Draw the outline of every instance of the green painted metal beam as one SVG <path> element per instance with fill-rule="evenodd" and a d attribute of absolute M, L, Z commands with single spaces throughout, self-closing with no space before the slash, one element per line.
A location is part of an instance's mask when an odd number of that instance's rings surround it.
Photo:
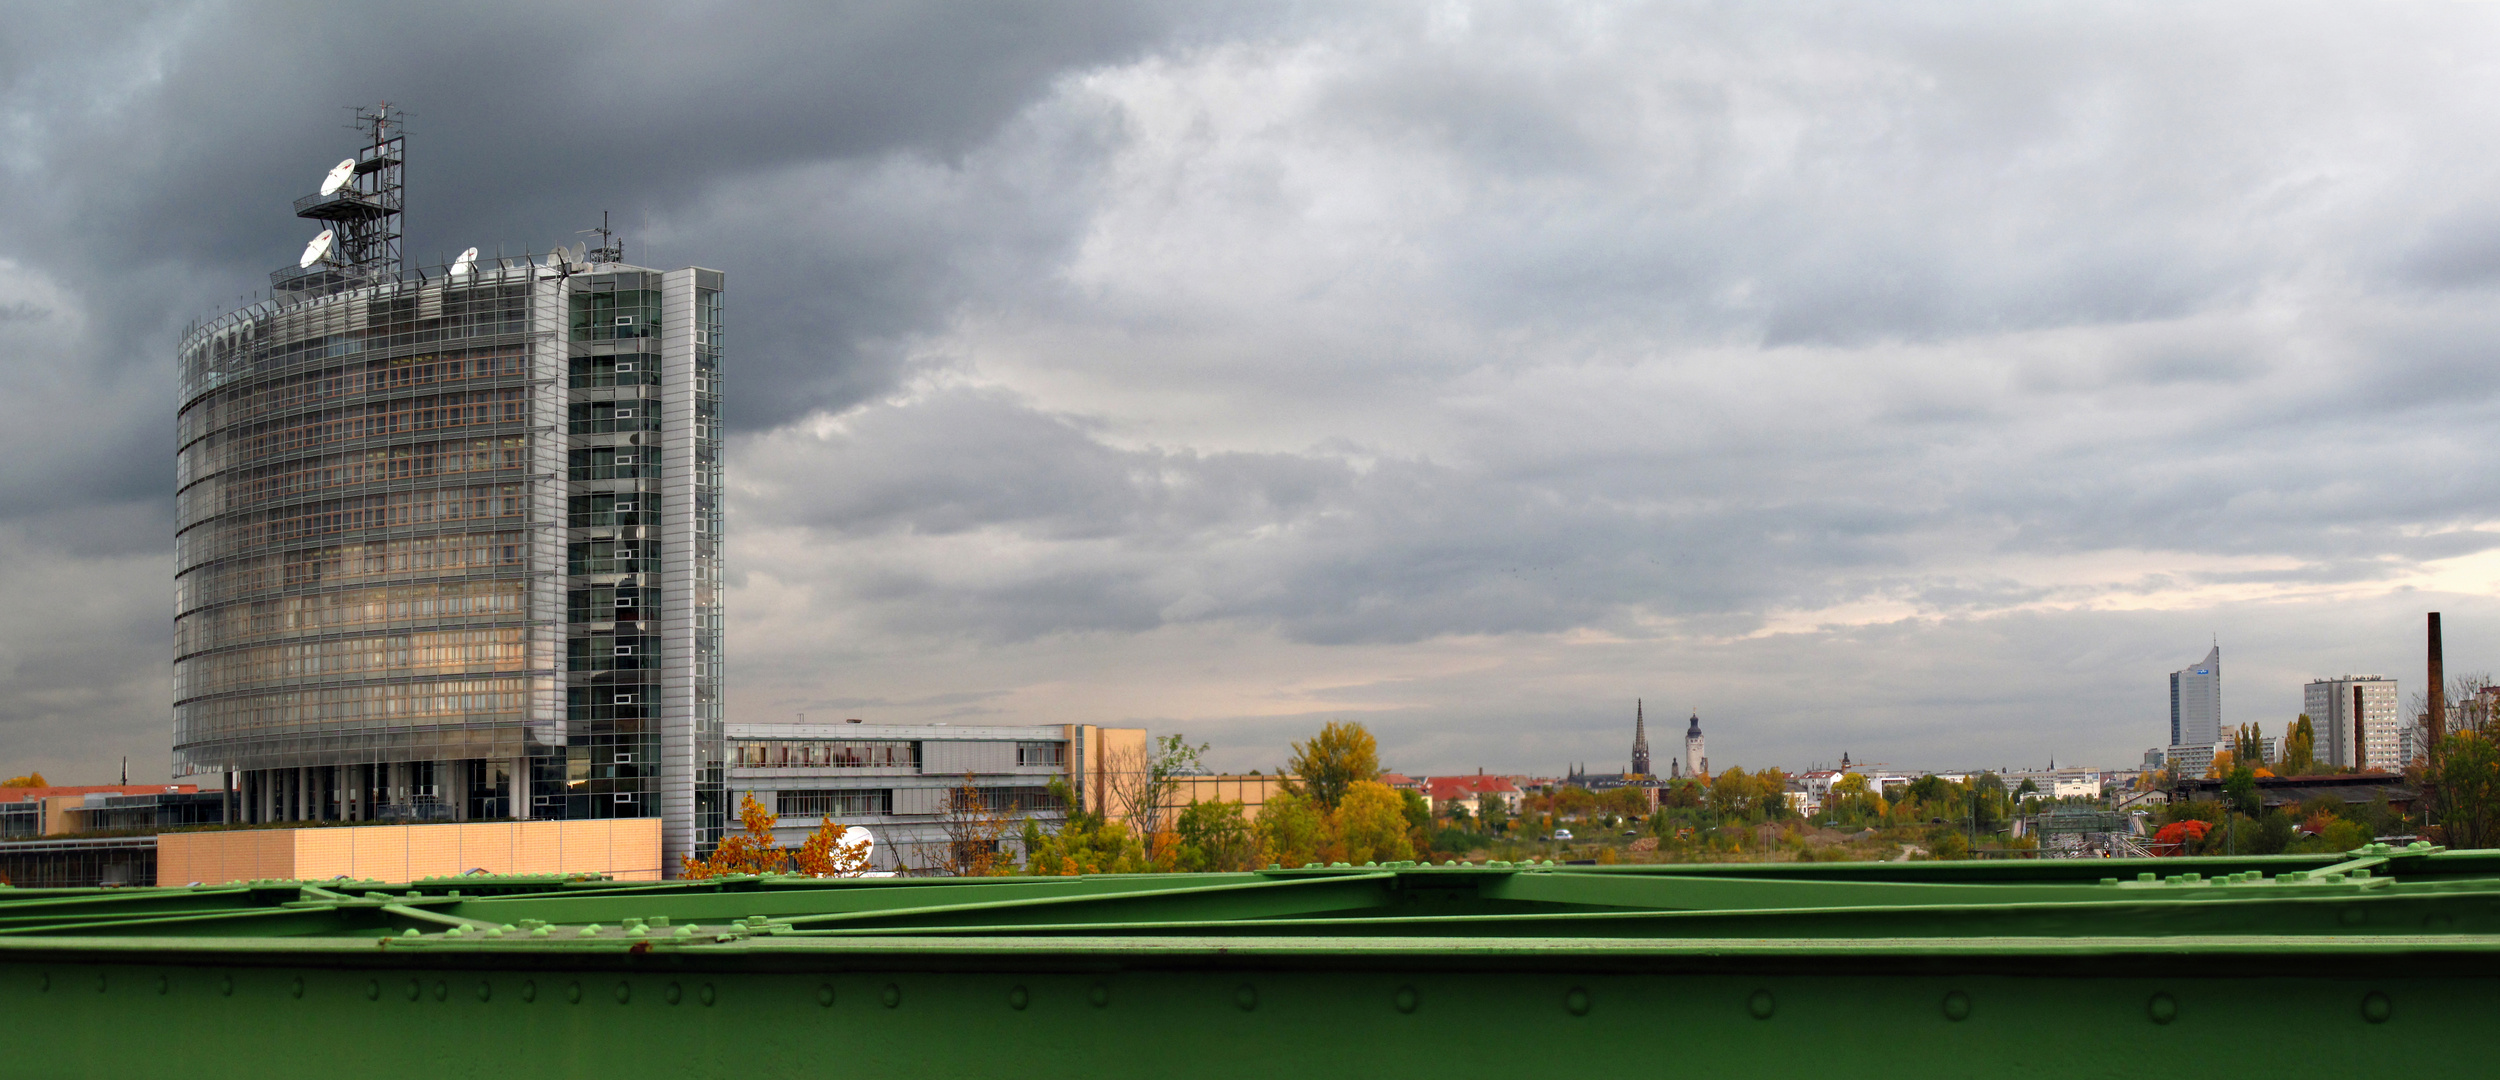
<path fill-rule="evenodd" d="M 1217 874 L 951 880 L 746 878 L 653 884 L 541 878 L 247 884 L 179 889 L 0 891 L 0 1075 L 112 1075 L 171 1069 L 210 1077 L 338 1067 L 377 1077 L 483 1074 L 565 1076 L 1391 1076 L 1596 1068 L 1675 1076 L 2108 1076 L 2205 1070 L 2293 1075 L 2482 1072 L 2497 1048 L 2485 1022 L 2500 999 L 2500 853 L 2375 848 L 2336 857 L 2061 862 L 1600 867 L 1406 865 Z"/>

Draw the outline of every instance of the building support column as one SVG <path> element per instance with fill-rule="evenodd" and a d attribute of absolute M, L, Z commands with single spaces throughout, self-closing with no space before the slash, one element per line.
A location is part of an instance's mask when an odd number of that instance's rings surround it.
<path fill-rule="evenodd" d="M 518 757 L 510 760 L 509 771 L 509 787 L 510 817 L 515 820 L 530 820 L 532 810 L 530 797 L 531 789 L 529 771 L 529 758 Z"/>

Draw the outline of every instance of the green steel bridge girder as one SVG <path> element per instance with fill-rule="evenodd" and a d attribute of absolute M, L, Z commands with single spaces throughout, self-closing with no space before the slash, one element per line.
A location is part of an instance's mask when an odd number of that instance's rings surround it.
<path fill-rule="evenodd" d="M 1204 875 L 828 881 L 774 877 L 659 883 L 472 877 L 422 882 L 258 882 L 182 889 L 0 890 L 0 1012 L 10 1036 L 0 1075 L 99 1075 L 168 1067 L 211 1076 L 323 1065 L 376 1075 L 823 1076 L 1414 1075 L 1554 1068 L 1565 1055 L 1600 1050 L 1608 1067 L 1697 1076 L 2104 1076 L 2201 1068 L 2337 1074 L 2481 1072 L 2499 1047 L 2477 1021 L 2500 1003 L 2500 854 L 2411 848 L 2315 857 L 1891 864 L 1759 864 L 1640 867 L 1379 866 Z"/>

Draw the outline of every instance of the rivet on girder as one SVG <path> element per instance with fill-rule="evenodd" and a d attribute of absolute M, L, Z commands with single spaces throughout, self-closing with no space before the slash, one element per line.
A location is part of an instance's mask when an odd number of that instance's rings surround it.
<path fill-rule="evenodd" d="M 219 988 L 221 996 L 231 996 L 234 991 L 234 981 L 231 975 L 226 975 L 220 977 Z"/>
<path fill-rule="evenodd" d="M 1021 985 L 1015 985 L 1009 991 L 1007 997 L 1008 1003 L 1013 1010 L 1022 1011 L 1029 1007 L 1029 994 L 1027 988 Z"/>
<path fill-rule="evenodd" d="M 378 1001 L 380 994 L 380 986 L 378 980 L 373 980 L 369 979 L 366 988 L 366 995 L 369 1000 Z"/>
<path fill-rule="evenodd" d="M 1942 1002 L 1942 1012 L 1946 1019 L 1957 1022 L 1967 1018 L 1971 1010 L 1971 1001 L 1967 994 L 1958 990 L 1947 992 Z"/>
<path fill-rule="evenodd" d="M 2147 1006 L 2147 1015 L 2155 1024 L 2166 1025 L 2176 1020 L 2178 1010 L 2177 1003 L 2171 995 L 2165 992 L 2156 992 L 2149 1000 Z"/>
<path fill-rule="evenodd" d="M 705 983 L 700 986 L 698 993 L 699 1002 L 705 1006 L 711 1006 L 715 1004 L 717 996 L 714 984 Z"/>
<path fill-rule="evenodd" d="M 524 980 L 519 989 L 519 997 L 525 1003 L 534 1003 L 536 996 L 536 989 L 534 980 Z"/>
<path fill-rule="evenodd" d="M 1584 988 L 1572 987 L 1564 996 L 1564 1007 L 1572 1016 L 1585 1016 L 1591 1008 L 1591 999 L 1589 994 Z"/>
<path fill-rule="evenodd" d="M 676 1005 L 681 1003 L 683 992 L 681 984 L 674 982 L 669 982 L 663 994 L 668 1005 Z"/>
<path fill-rule="evenodd" d="M 884 1007 L 891 1009 L 899 1007 L 902 997 L 902 993 L 898 985 L 893 983 L 887 983 L 881 992 L 881 1002 Z"/>
<path fill-rule="evenodd" d="M 569 984 L 566 993 L 568 1003 L 579 1004 L 583 998 L 583 986 L 577 981 Z"/>
<path fill-rule="evenodd" d="M 168 975 L 159 974 L 156 981 L 157 987 L 157 991 L 161 996 L 170 993 L 170 979 Z"/>
<path fill-rule="evenodd" d="M 420 980 L 410 979 L 406 985 L 405 996 L 411 1002 L 417 1002 L 422 996 L 422 986 Z"/>
<path fill-rule="evenodd" d="M 436 1001 L 440 1002 L 447 1001 L 449 992 L 447 982 L 439 980 L 434 984 L 433 995 Z"/>
<path fill-rule="evenodd" d="M 1110 1001 L 1110 992 L 1106 983 L 1096 982 L 1090 989 L 1088 995 L 1089 1003 L 1097 1008 L 1106 1007 Z"/>
<path fill-rule="evenodd" d="M 292 979 L 290 985 L 290 993 L 292 997 L 300 999 L 304 996 L 306 988 L 305 980 L 300 976 Z"/>
<path fill-rule="evenodd" d="M 836 992 L 830 984 L 822 984 L 816 992 L 816 999 L 821 1007 L 831 1008 L 836 999 Z"/>
<path fill-rule="evenodd" d="M 1758 1020 L 1766 1020 L 1772 1017 L 1776 1010 L 1776 1002 L 1774 996 L 1766 989 L 1758 989 L 1750 995 L 1747 1004 L 1749 1014 Z"/>
<path fill-rule="evenodd" d="M 480 1002 L 490 1001 L 492 996 L 492 987 L 490 982 L 482 980 L 476 984 L 475 991 L 477 998 Z"/>
<path fill-rule="evenodd" d="M 1256 989 L 1246 982 L 1238 987 L 1234 996 L 1234 1003 L 1244 1012 L 1256 1010 L 1258 1004 L 1258 995 Z"/>
<path fill-rule="evenodd" d="M 100 993 L 106 992 L 108 988 L 108 974 L 104 972 L 100 972 L 96 975 L 95 986 L 96 991 Z"/>
<path fill-rule="evenodd" d="M 2363 997 L 2360 1011 L 2367 1022 L 2377 1024 L 2386 1022 L 2392 1016 L 2392 1004 L 2388 996 L 2382 992 L 2372 991 Z"/>
<path fill-rule="evenodd" d="M 1418 1006 L 1419 1000 L 1416 989 L 1410 985 L 1399 987 L 1393 995 L 1392 1003 L 1398 1012 L 1412 1014 Z"/>
<path fill-rule="evenodd" d="M 630 983 L 620 980 L 614 987 L 614 998 L 620 1005 L 629 1003 L 632 996 L 632 989 Z"/>

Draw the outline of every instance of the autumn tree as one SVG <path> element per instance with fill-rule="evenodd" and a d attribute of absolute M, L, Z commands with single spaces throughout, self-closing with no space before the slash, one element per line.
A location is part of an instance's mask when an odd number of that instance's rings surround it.
<path fill-rule="evenodd" d="M 1361 724 L 1331 721 L 1312 739 L 1295 745 L 1287 766 L 1288 773 L 1299 777 L 1299 785 L 1321 809 L 1335 809 L 1352 783 L 1377 779 L 1380 772 L 1376 740 Z"/>
<path fill-rule="evenodd" d="M 1375 780 L 1359 780 L 1349 784 L 1335 811 L 1338 845 L 1343 860 L 1359 865 L 1366 862 L 1412 859 L 1414 853 L 1404 803 L 1398 792 Z"/>
<path fill-rule="evenodd" d="M 41 788 L 50 786 L 47 781 L 39 771 L 35 771 L 28 774 L 10 778 L 4 781 L 0 781 L 0 788 Z"/>
<path fill-rule="evenodd" d="M 740 819 L 743 832 L 725 835 L 708 856 L 698 859 L 690 855 L 682 857 L 682 876 L 691 880 L 737 874 L 761 874 L 793 871 L 815 877 L 853 877 L 869 869 L 870 844 L 865 841 L 845 843 L 843 837 L 847 831 L 829 815 L 796 852 L 777 847 L 773 832 L 779 818 L 748 792 L 741 798 Z"/>
<path fill-rule="evenodd" d="M 1112 753 L 1105 762 L 1104 781 L 1112 812 L 1150 843 L 1167 836 L 1171 827 L 1172 802 L 1182 777 L 1204 771 L 1202 757 L 1208 744 L 1189 745 L 1182 736 L 1175 734 L 1155 738 L 1145 747 Z"/>
<path fill-rule="evenodd" d="M 2437 780 L 2435 790 L 2447 845 L 2459 848 L 2481 848 L 2500 843 L 2500 748 L 2483 731 L 2469 730 L 2452 733 L 2439 746 L 2433 766 Z"/>
<path fill-rule="evenodd" d="M 1300 792 L 1282 790 L 1270 795 L 1255 818 L 1261 858 L 1267 863 L 1292 868 L 1319 861 L 1329 842 L 1327 823 L 1312 799 Z"/>
<path fill-rule="evenodd" d="M 2311 718 L 2304 712 L 2288 725 L 2283 742 L 2281 757 L 2281 774 L 2287 776 L 2310 775 L 2316 771 L 2315 746 L 2315 729 Z"/>
<path fill-rule="evenodd" d="M 957 786 L 949 790 L 941 805 L 940 826 L 946 838 L 926 868 L 934 872 L 956 877 L 985 877 L 1009 872 L 1012 864 L 1002 857 L 1001 842 L 1008 834 L 1016 816 L 1009 807 L 994 804 L 992 799 L 976 785 L 974 775 L 967 772 Z"/>

